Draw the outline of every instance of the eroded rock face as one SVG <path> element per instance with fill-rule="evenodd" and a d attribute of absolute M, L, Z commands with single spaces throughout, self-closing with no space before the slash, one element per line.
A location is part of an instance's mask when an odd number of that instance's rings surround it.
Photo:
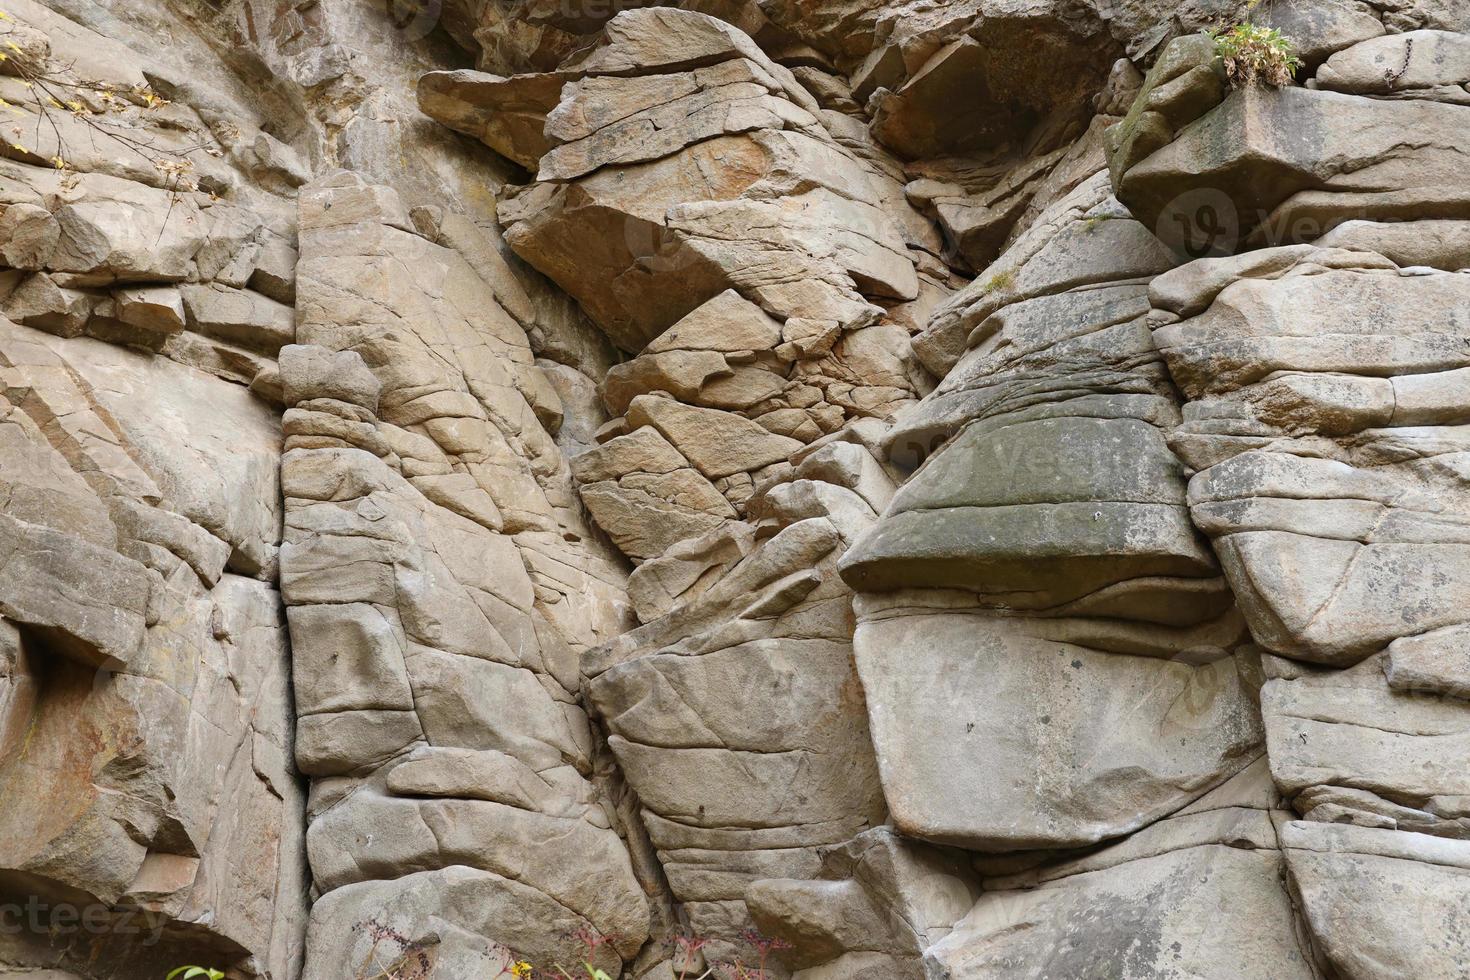
<path fill-rule="evenodd" d="M 0 106 L 14 109 L 0 168 L 0 973 L 57 980 L 149 980 L 196 962 L 239 980 L 422 980 L 593 971 L 612 980 L 1008 980 L 1015 977 L 1424 978 L 1464 974 L 1470 731 L 1465 482 L 1470 266 L 1464 133 L 1470 132 L 1470 13 L 1449 0 L 1123 3 L 454 0 L 416 4 L 10 0 L 0 21 Z M 1303 62 L 1294 85 L 1236 86 L 1204 28 L 1248 18 L 1287 34 Z"/>
<path fill-rule="evenodd" d="M 526 892 L 564 915 L 502 928 L 496 918 L 471 919 L 437 945 L 446 962 L 485 965 L 493 944 L 566 961 L 576 955 L 573 932 L 618 937 L 597 959 L 607 970 L 634 956 L 647 936 L 650 915 L 625 847 L 593 780 L 593 737 L 579 703 L 576 650 L 610 629 L 617 577 L 567 545 L 587 533 L 572 505 L 568 467 L 535 410 L 555 398 L 522 331 L 459 252 L 417 234 L 395 192 L 345 172 L 306 186 L 301 199 L 301 260 L 298 277 L 299 341 L 280 362 L 288 403 L 282 475 L 288 513 L 281 586 L 290 610 L 297 695 L 297 763 L 315 782 L 307 840 L 315 887 L 327 897 L 314 909 L 309 944 L 362 955 L 361 894 L 393 909 L 394 928 L 421 942 L 431 920 L 419 893 L 427 887 L 450 916 L 466 902 L 520 905 Z M 341 961 L 329 955 L 308 961 L 307 976 L 333 976 Z M 536 565 L 555 560 L 579 580 L 548 576 Z M 552 605 L 578 606 L 568 615 L 541 611 Z M 347 886 L 360 886 L 351 898 L 329 899 Z"/>
<path fill-rule="evenodd" d="M 823 851 L 881 824 L 885 815 L 851 643 L 851 595 L 835 574 L 834 563 L 857 529 L 874 518 L 854 491 L 807 479 L 772 489 L 762 533 L 771 536 L 715 572 L 723 574 L 701 594 L 682 593 L 671 611 L 583 658 L 590 702 L 607 725 L 610 746 L 643 807 L 643 818 L 671 888 L 692 929 L 717 940 L 722 953 L 753 923 L 747 905 L 761 880 L 816 878 Z M 721 539 L 713 532 L 702 540 L 703 554 L 663 558 L 638 570 L 671 578 L 677 566 L 701 562 Z"/>
<path fill-rule="evenodd" d="M 1281 877 L 1292 853 L 1274 825 L 1285 819 L 1262 765 L 1256 764 L 1181 811 L 1119 843 L 1074 860 L 996 878 L 966 918 L 926 954 L 930 977 L 950 978 L 1103 974 L 1122 977 L 1155 977 L 1181 970 L 1200 977 L 1313 977 L 1317 973 L 1292 934 L 1292 905 Z M 1198 929 L 1202 919 L 1232 919 L 1233 927 Z"/>
<path fill-rule="evenodd" d="M 294 232 L 281 221 L 295 206 L 254 180 L 214 133 L 201 102 L 164 104 L 144 72 L 160 70 L 155 60 L 37 3 L 7 5 L 10 57 L 1 87 L 16 116 L 0 173 L 5 225 L 0 337 L 0 768 L 0 904 L 7 909 L 0 959 L 19 976 L 155 977 L 184 962 L 203 958 L 242 976 L 293 977 L 299 970 L 308 896 L 304 874 L 304 790 L 294 767 L 290 647 L 276 578 L 282 530 L 280 411 L 245 387 L 272 369 L 275 350 L 293 338 Z M 213 150 L 170 178 L 157 164 L 182 159 L 192 145 Z M 45 122 L 44 91 L 78 101 Z"/>

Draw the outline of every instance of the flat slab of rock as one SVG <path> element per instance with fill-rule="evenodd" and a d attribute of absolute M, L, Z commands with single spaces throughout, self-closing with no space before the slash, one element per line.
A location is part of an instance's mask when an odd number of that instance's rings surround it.
<path fill-rule="evenodd" d="M 1180 467 L 1155 426 L 1133 419 L 1057 418 L 989 430 L 972 426 L 943 447 L 896 495 L 881 520 L 842 560 L 843 578 L 857 590 L 876 591 L 925 587 L 966 589 L 990 597 L 995 604 L 1020 608 L 1042 608 L 1072 601 L 1125 580 L 1147 576 L 1213 577 L 1215 565 L 1187 518 Z M 1202 611 L 1201 619 L 1219 611 Z"/>
<path fill-rule="evenodd" d="M 885 793 L 896 828 L 908 836 L 986 851 L 1080 846 L 1129 833 L 1184 805 L 1245 765 L 1259 749 L 1260 729 L 1251 697 L 1232 658 L 1201 665 L 1101 652 L 1028 634 L 1025 621 L 956 613 L 886 613 L 883 618 L 864 617 L 856 632 L 854 648 L 866 695 Z M 933 704 L 966 705 L 963 711 L 935 714 Z"/>
<path fill-rule="evenodd" d="M 685 405 L 671 399 L 640 395 L 629 407 L 627 418 L 630 427 L 652 425 L 705 476 L 711 479 L 753 470 L 785 460 L 804 445 L 800 441 L 773 433 L 756 423 L 731 413 Z"/>

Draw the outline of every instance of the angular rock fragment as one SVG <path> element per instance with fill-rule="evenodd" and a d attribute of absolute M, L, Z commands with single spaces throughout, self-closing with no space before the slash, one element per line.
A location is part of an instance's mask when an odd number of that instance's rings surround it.
<path fill-rule="evenodd" d="M 774 434 L 754 423 L 732 414 L 684 405 L 671 399 L 642 396 L 629 405 L 628 424 L 635 426 L 652 425 L 706 477 L 715 478 L 755 470 L 773 463 L 783 462 L 802 445 L 797 440 Z"/>
<path fill-rule="evenodd" d="M 1470 168 L 1470 157 L 1447 135 L 1462 128 L 1464 107 L 1423 100 L 1391 101 L 1368 99 L 1323 89 L 1250 87 L 1238 90 L 1182 130 L 1176 139 L 1134 164 L 1124 160 L 1114 182 L 1117 195 L 1143 223 L 1168 242 L 1193 255 L 1230 253 L 1253 244 L 1284 244 L 1313 239 L 1345 219 L 1400 220 L 1461 215 L 1466 205 L 1458 190 Z M 1409 145 L 1398 138 L 1408 131 L 1426 138 Z"/>

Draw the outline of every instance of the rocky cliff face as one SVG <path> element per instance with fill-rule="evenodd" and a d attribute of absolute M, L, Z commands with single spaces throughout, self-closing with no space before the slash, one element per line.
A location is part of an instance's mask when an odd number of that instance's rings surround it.
<path fill-rule="evenodd" d="M 50 980 L 148 980 L 196 963 L 238 980 L 485 980 L 585 964 L 611 980 L 1011 980 L 1393 980 L 1470 975 L 1470 283 L 1470 5 L 1463 0 L 1192 0 L 1187 4 L 857 0 L 0 0 L 0 920 L 0 975 Z M 1291 86 L 1232 80 L 1204 29 L 1247 19 L 1284 32 L 1302 60 Z"/>

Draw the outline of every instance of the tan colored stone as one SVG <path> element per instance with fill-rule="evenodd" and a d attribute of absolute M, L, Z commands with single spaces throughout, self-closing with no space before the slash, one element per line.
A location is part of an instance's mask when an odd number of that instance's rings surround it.
<path fill-rule="evenodd" d="M 802 445 L 795 440 L 773 434 L 757 424 L 730 413 L 682 405 L 670 399 L 641 396 L 633 400 L 628 411 L 629 424 L 635 426 L 652 425 L 706 477 L 713 478 L 756 469 L 769 464 L 784 461 Z"/>

